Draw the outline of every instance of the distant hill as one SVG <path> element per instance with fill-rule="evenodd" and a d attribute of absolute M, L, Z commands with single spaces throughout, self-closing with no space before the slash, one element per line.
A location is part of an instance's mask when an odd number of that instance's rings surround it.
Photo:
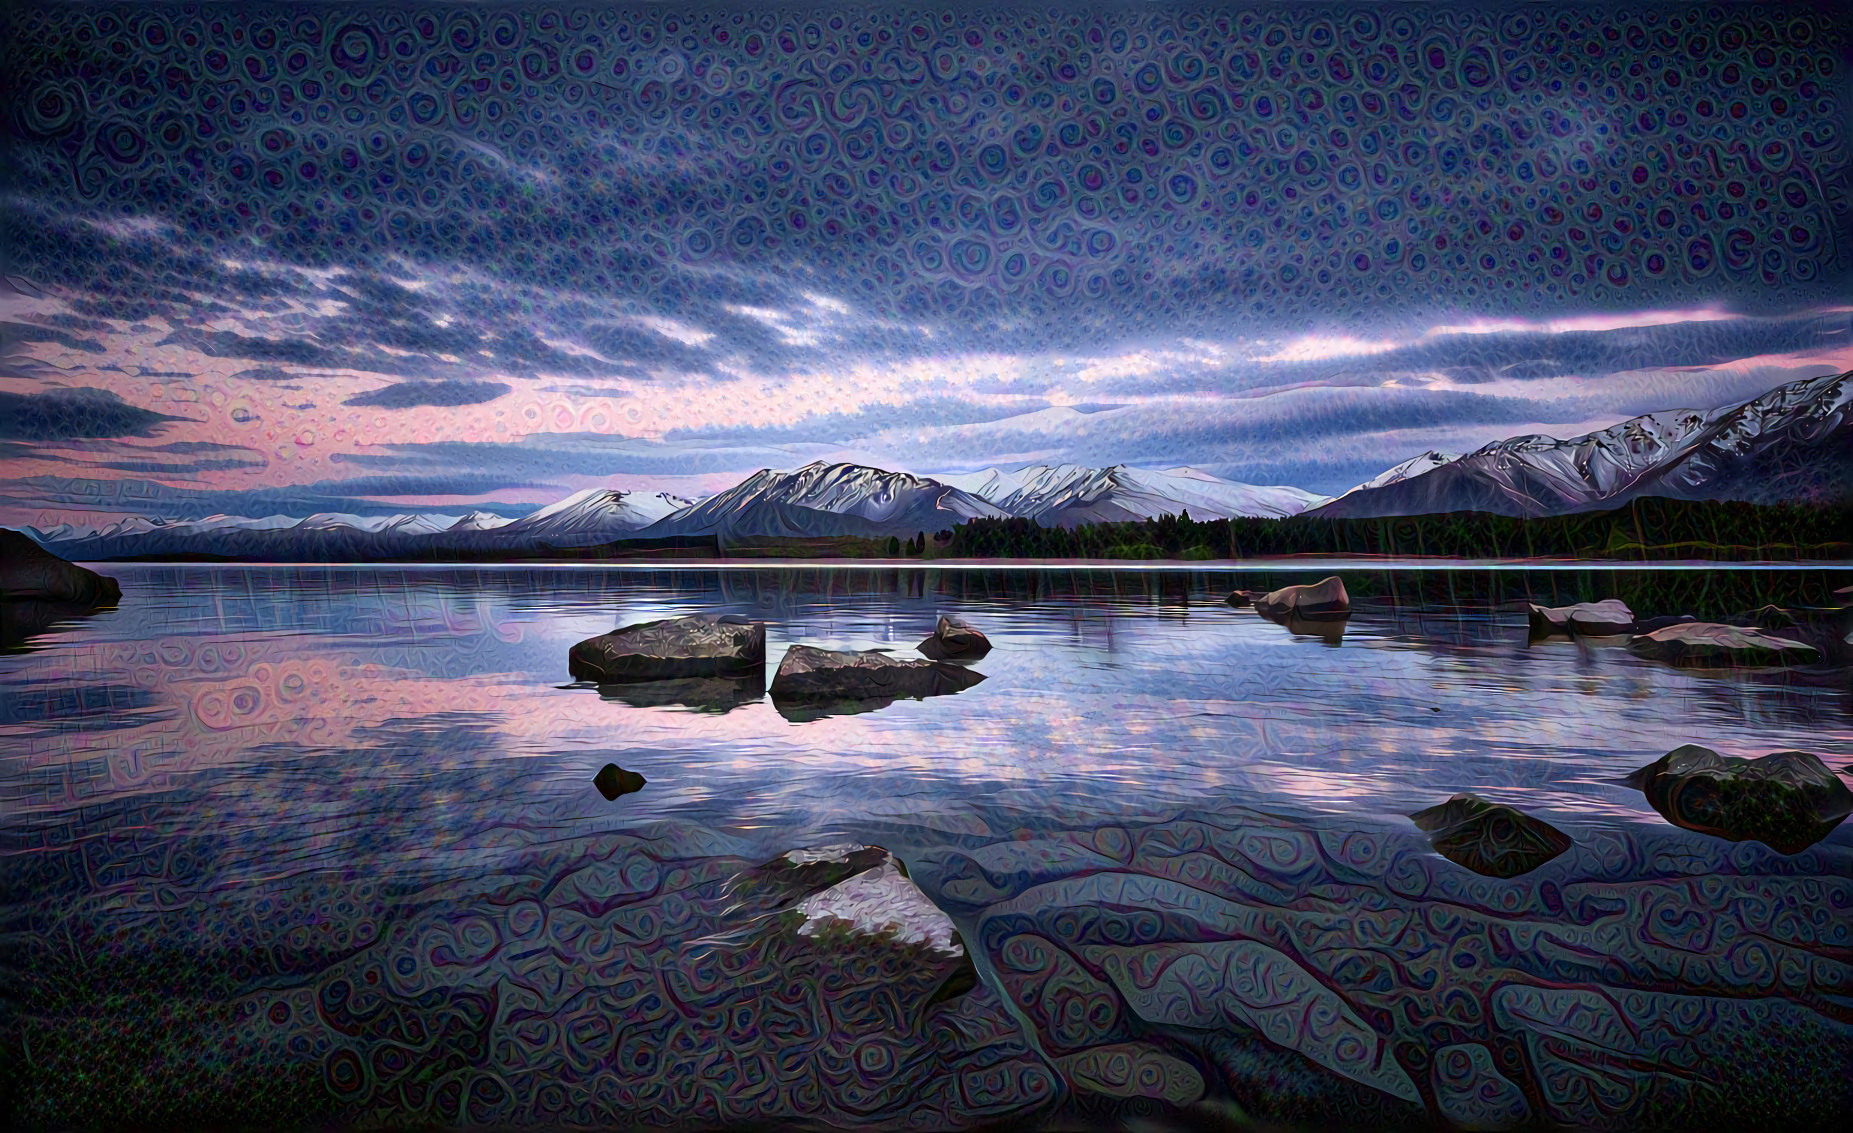
<path fill-rule="evenodd" d="M 1454 460 L 1430 461 L 1431 468 L 1393 477 L 1390 472 L 1307 513 L 1325 518 L 1359 518 L 1475 511 L 1530 518 L 1610 508 L 1644 497 L 1772 503 L 1829 503 L 1847 499 L 1853 487 L 1853 373 L 1790 382 L 1746 403 L 1709 410 L 1678 409 L 1643 415 L 1599 431 L 1565 440 L 1533 435 L 1499 440 Z"/>

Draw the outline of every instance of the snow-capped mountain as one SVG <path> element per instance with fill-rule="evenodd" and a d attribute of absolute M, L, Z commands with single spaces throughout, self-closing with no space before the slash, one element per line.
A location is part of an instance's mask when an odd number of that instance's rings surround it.
<path fill-rule="evenodd" d="M 1187 511 L 1195 520 L 1247 516 L 1280 517 L 1295 514 L 1321 502 L 1325 497 L 1293 487 L 1250 485 L 1222 479 L 1197 469 L 1185 467 L 1154 471 L 1130 468 L 1124 464 L 1101 468 L 1064 464 L 1033 465 L 1009 472 L 993 468 L 970 474 L 937 477 L 941 482 L 960 487 L 1011 515 L 1031 518 L 1047 526 L 1075 526 L 1088 523 L 1138 521 L 1166 514 L 1178 515 Z"/>
<path fill-rule="evenodd" d="M 1643 415 L 1586 435 L 1563 440 L 1535 434 L 1502 440 L 1416 475 L 1365 485 L 1310 512 L 1330 517 L 1373 517 L 1475 510 L 1529 518 L 1619 506 L 1639 496 L 1767 502 L 1845 500 L 1853 483 L 1853 376 L 1852 372 L 1790 382 L 1746 403 L 1709 410 L 1671 410 Z"/>
<path fill-rule="evenodd" d="M 981 498 L 941 481 L 859 465 L 817 462 L 794 471 L 761 470 L 739 484 L 656 523 L 641 534 L 645 538 L 686 535 L 815 537 L 844 535 L 912 537 L 915 533 L 938 531 L 977 517 L 1002 518 L 1008 514 Z"/>
<path fill-rule="evenodd" d="M 665 493 L 643 493 L 610 488 L 594 488 L 578 492 L 522 518 L 493 529 L 496 542 L 547 544 L 557 546 L 588 546 L 629 537 L 674 513 L 692 507 L 692 501 Z"/>
<path fill-rule="evenodd" d="M 506 525 L 511 522 L 508 518 L 481 511 L 472 511 L 458 519 L 448 530 L 456 533 L 492 530 Z"/>
<path fill-rule="evenodd" d="M 1334 498 L 1341 499 L 1356 492 L 1382 487 L 1421 475 L 1459 459 L 1460 454 L 1448 454 L 1431 450 L 1396 465 Z"/>

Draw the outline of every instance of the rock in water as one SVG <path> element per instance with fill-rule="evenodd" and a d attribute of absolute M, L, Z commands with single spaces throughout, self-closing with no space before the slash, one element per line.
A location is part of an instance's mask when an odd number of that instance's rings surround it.
<path fill-rule="evenodd" d="M 877 651 L 837 651 L 799 645 L 789 649 L 771 682 L 770 693 L 775 700 L 816 700 L 913 697 L 923 697 L 957 692 L 983 681 L 983 675 L 953 664 L 930 660 L 901 660 Z"/>
<path fill-rule="evenodd" d="M 0 527 L 0 599 L 82 604 L 91 607 L 116 604 L 121 596 L 119 584 L 113 579 L 68 562 L 41 548 L 23 533 Z"/>
<path fill-rule="evenodd" d="M 938 620 L 934 634 L 921 643 L 918 648 L 921 653 L 935 660 L 951 659 L 974 660 L 985 656 L 992 647 L 985 634 L 962 619 L 942 615 Z"/>
<path fill-rule="evenodd" d="M 1410 816 L 1417 827 L 1430 835 L 1431 844 L 1442 856 L 1477 873 L 1500 878 L 1511 878 L 1530 872 L 1564 852 L 1573 843 L 1569 837 L 1552 826 L 1508 806 L 1493 804 L 1471 794 L 1459 794 L 1439 806 L 1429 808 Z"/>
<path fill-rule="evenodd" d="M 1232 608 L 1246 608 L 1252 606 L 1256 596 L 1251 592 L 1244 590 L 1234 590 L 1225 598 L 1225 603 Z"/>
<path fill-rule="evenodd" d="M 1727 757 L 1699 745 L 1684 745 L 1630 775 L 1626 782 L 1642 791 L 1654 809 L 1674 825 L 1733 841 L 1756 840 L 1784 854 L 1795 854 L 1826 837 L 1853 809 L 1853 793 L 1814 755 L 1797 751 L 1781 751 L 1756 759 Z"/>
<path fill-rule="evenodd" d="M 1636 617 L 1626 604 L 1617 598 L 1593 603 L 1580 603 L 1565 607 L 1552 608 L 1531 604 L 1528 611 L 1531 635 L 1537 637 L 1572 634 L 1587 636 L 1606 636 L 1633 633 L 1636 627 Z"/>
<path fill-rule="evenodd" d="M 1670 626 L 1632 638 L 1626 649 L 1635 656 L 1682 665 L 1706 667 L 1751 666 L 1772 666 L 1813 663 L 1820 660 L 1820 652 L 1812 646 L 1750 628 L 1700 622 L 1690 622 Z"/>
<path fill-rule="evenodd" d="M 1688 624 L 1696 622 L 1697 618 L 1691 615 L 1667 615 L 1643 619 L 1638 619 L 1635 624 L 1634 633 L 1639 634 L 1648 634 L 1673 625 Z"/>
<path fill-rule="evenodd" d="M 798 933 L 813 936 L 836 928 L 854 936 L 875 937 L 898 944 L 918 944 L 937 952 L 959 957 L 964 951 L 954 927 L 947 915 L 931 903 L 891 856 L 884 855 L 884 861 L 800 902 L 795 909 L 805 918 Z"/>
<path fill-rule="evenodd" d="M 688 677 L 731 676 L 765 664 L 765 627 L 763 622 L 754 622 L 738 616 L 709 614 L 673 618 L 627 626 L 575 644 L 569 654 L 569 671 L 574 679 L 613 683 Z"/>
<path fill-rule="evenodd" d="M 1291 616 L 1306 619 L 1347 617 L 1350 612 L 1349 598 L 1341 578 L 1333 576 L 1314 584 L 1288 586 L 1271 592 L 1254 600 L 1255 610 L 1269 617 L 1279 619 Z"/>
<path fill-rule="evenodd" d="M 607 801 L 614 800 L 624 795 L 640 791 L 647 782 L 640 773 L 623 769 L 615 764 L 608 763 L 595 775 L 594 784 Z"/>

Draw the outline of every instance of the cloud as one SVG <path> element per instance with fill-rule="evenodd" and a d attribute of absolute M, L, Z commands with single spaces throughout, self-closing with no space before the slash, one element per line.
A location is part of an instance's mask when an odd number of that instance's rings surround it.
<path fill-rule="evenodd" d="M 420 407 L 452 407 L 485 403 L 509 393 L 512 387 L 499 382 L 455 380 L 401 382 L 347 399 L 343 405 L 402 409 Z"/>
<path fill-rule="evenodd" d="M 322 512 L 375 516 L 435 509 L 367 498 L 373 496 L 479 495 L 527 485 L 499 477 L 479 475 L 435 478 L 371 476 L 342 480 L 324 480 L 289 487 L 240 490 L 219 490 L 178 487 L 151 480 L 127 477 L 106 479 L 40 476 L 0 480 L 0 508 L 21 511 L 82 511 L 135 514 L 176 519 L 201 518 L 217 514 L 256 516 L 279 514 L 302 516 Z M 472 508 L 511 517 L 524 515 L 560 494 L 548 489 L 536 503 L 514 504 L 486 501 L 471 502 Z"/>
<path fill-rule="evenodd" d="M 19 344 L 34 342 L 50 342 L 75 350 L 101 354 L 105 349 L 101 341 L 93 338 L 81 339 L 56 327 L 14 322 L 0 322 L 0 355 L 15 353 Z M 85 320 L 82 328 L 87 330 L 109 330 L 107 325 Z"/>
<path fill-rule="evenodd" d="M 55 441 L 76 438 L 152 436 L 166 423 L 188 419 L 166 415 L 131 405 L 112 392 L 89 387 L 51 389 L 37 394 L 0 393 L 0 439 L 35 441 Z"/>
<path fill-rule="evenodd" d="M 444 476 L 456 474 L 493 472 L 516 478 L 545 480 L 558 477 L 679 476 L 753 471 L 763 467 L 795 467 L 838 450 L 839 445 L 802 443 L 783 445 L 695 440 L 659 441 L 586 433 L 536 433 L 511 442 L 474 441 L 384 444 L 369 447 L 375 451 L 338 455 L 336 461 L 371 468 Z"/>
<path fill-rule="evenodd" d="M 816 444 L 843 444 L 891 430 L 904 430 L 997 421 L 1048 407 L 1047 401 L 1018 399 L 1007 405 L 987 404 L 931 395 L 897 404 L 881 403 L 867 406 L 858 412 L 814 414 L 785 425 L 751 426 L 670 430 L 664 437 L 668 441 L 700 440 L 739 443 L 786 444 L 805 441 Z"/>

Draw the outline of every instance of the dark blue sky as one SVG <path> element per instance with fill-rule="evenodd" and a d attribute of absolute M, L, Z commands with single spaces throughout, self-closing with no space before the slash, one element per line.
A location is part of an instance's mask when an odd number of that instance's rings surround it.
<path fill-rule="evenodd" d="M 594 482 L 712 487 L 750 469 L 837 454 L 930 472 L 1039 459 L 1198 465 L 1237 478 L 1335 491 L 1427 446 L 1463 448 L 1516 431 L 1601 424 L 1641 410 L 1721 403 L 1846 361 L 1853 239 L 1847 130 L 1853 21 L 1836 7 L 1363 5 L 1247 9 L 1157 5 L 996 9 L 563 8 L 14 6 L 0 16 L 0 71 L 9 147 L 0 236 L 11 278 L 0 401 L 0 508 L 15 516 L 62 510 L 374 509 L 465 498 L 513 510 Z"/>

